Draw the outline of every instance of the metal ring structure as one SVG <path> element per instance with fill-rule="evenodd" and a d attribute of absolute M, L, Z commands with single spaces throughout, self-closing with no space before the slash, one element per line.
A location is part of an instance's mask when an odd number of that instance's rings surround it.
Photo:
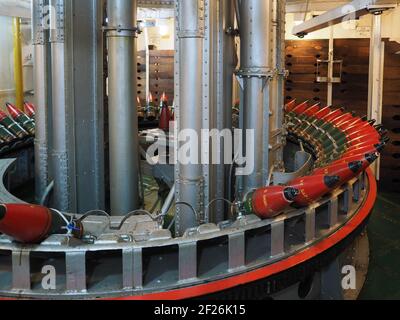
<path fill-rule="evenodd" d="M 234 223 L 229 222 L 218 225 L 204 225 L 188 234 L 183 238 L 153 241 L 139 244 L 126 243 L 105 245 L 57 246 L 46 245 L 34 246 L 18 245 L 5 238 L 0 238 L 0 253 L 8 253 L 10 260 L 9 273 L 1 276 L 10 278 L 8 288 L 1 288 L 0 296 L 9 298 L 40 299 L 133 299 L 185 299 L 205 296 L 271 277 L 290 270 L 320 256 L 357 232 L 367 219 L 375 201 L 376 195 L 376 184 L 372 174 L 369 170 L 366 176 L 362 175 L 309 208 L 290 211 L 273 220 L 261 220 L 255 216 L 248 216 Z M 11 284 L 19 282 L 13 277 L 32 279 L 30 275 L 32 256 L 47 255 L 54 258 L 64 257 L 65 261 L 64 288 L 49 292 L 40 288 L 13 288 Z M 121 275 L 120 282 L 110 283 L 100 290 L 87 287 L 87 278 L 88 257 L 94 253 L 99 257 L 114 253 L 116 257 L 120 257 Z M 211 264 L 208 269 L 204 269 L 205 261 L 210 262 L 210 256 L 221 255 L 220 267 Z M 335 215 L 338 221 L 325 230 L 318 227 L 320 219 L 335 221 Z M 298 233 L 297 229 L 302 230 L 302 241 L 285 244 L 292 235 Z M 151 268 L 159 280 L 146 282 L 147 274 Z M 83 286 L 80 290 L 67 290 L 68 286 L 72 287 L 77 285 Z M 340 209 L 341 204 L 349 209 L 346 213 Z M 258 255 L 253 250 L 261 250 L 266 250 Z M 126 283 L 131 283 L 132 287 L 123 288 Z M 78 281 L 71 286 L 68 282 Z M 321 211 L 322 206 L 329 210 Z M 297 218 L 299 222 L 293 226 Z"/>
<path fill-rule="evenodd" d="M 363 231 L 376 199 L 377 191 L 376 182 L 371 170 L 368 169 L 309 206 L 298 209 L 291 207 L 275 218 L 263 220 L 252 214 L 241 216 L 237 219 L 214 224 L 206 224 L 187 230 L 183 237 L 173 238 L 169 230 L 161 229 L 148 234 L 146 240 L 138 241 L 122 233 L 116 238 L 93 239 L 89 242 L 53 235 L 39 245 L 18 244 L 5 235 L 0 235 L 0 297 L 8 299 L 76 299 L 165 300 L 199 298 L 218 295 L 234 296 L 239 288 L 270 284 L 271 292 L 289 285 L 291 280 L 300 280 L 332 260 L 347 247 L 356 236 Z M 53 266 L 57 273 L 57 285 L 55 289 L 44 289 L 40 275 L 42 267 Z M 0 188 L 0 203 L 20 203 L 1 183 Z M 0 160 L 0 175 L 5 176 L 13 160 Z M 89 217 L 84 223 L 96 225 L 105 217 Z M 113 221 L 113 226 L 121 223 L 118 219 Z M 153 223 L 147 216 L 143 222 Z"/>

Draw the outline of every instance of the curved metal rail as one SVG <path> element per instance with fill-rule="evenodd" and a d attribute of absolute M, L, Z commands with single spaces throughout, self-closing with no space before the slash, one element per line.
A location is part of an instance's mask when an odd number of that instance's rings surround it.
<path fill-rule="evenodd" d="M 227 221 L 218 225 L 208 224 L 187 231 L 182 238 L 173 239 L 168 231 L 160 230 L 156 232 L 147 241 L 135 241 L 121 234 L 118 241 L 103 241 L 92 244 L 81 243 L 74 239 L 70 241 L 61 241 L 53 236 L 38 246 L 18 245 L 5 236 L 0 236 L 0 296 L 11 297 L 56 299 L 97 298 L 136 296 L 194 286 L 235 276 L 278 262 L 317 244 L 325 238 L 335 233 L 354 217 L 363 205 L 368 193 L 367 182 L 363 174 L 310 207 L 297 210 L 291 210 L 273 220 L 261 220 L 255 216 L 245 216 L 235 222 Z M 55 273 L 56 289 L 46 289 L 46 273 L 42 267 L 51 268 Z M 10 194 L 4 190 L 0 194 L 0 201 L 10 201 Z M 8 164 L 0 162 L 0 167 L 5 168 Z"/>

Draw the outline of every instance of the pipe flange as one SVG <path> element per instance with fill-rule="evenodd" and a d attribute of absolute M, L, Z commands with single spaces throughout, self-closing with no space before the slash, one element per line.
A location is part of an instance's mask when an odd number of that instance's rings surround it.
<path fill-rule="evenodd" d="M 265 68 L 247 68 L 245 69 L 241 69 L 236 72 L 236 75 L 240 78 L 267 78 L 271 79 L 273 78 L 275 73 L 273 70 Z"/>
<path fill-rule="evenodd" d="M 136 36 L 142 32 L 140 28 L 138 27 L 128 27 L 117 25 L 119 26 L 103 26 L 102 28 L 103 32 L 108 33 L 112 32 L 116 32 L 117 34 L 117 36 Z"/>

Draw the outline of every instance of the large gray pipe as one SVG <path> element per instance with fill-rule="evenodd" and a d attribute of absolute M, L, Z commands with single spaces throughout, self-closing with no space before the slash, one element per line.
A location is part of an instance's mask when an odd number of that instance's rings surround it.
<path fill-rule="evenodd" d="M 222 0 L 218 2 L 219 6 L 218 27 L 218 36 L 215 40 L 214 49 L 217 53 L 217 63 L 214 69 L 216 73 L 217 102 L 215 106 L 216 120 L 216 128 L 221 132 L 226 129 L 232 130 L 233 83 L 233 77 L 237 64 L 237 59 L 235 47 L 235 18 L 234 1 L 230 0 Z M 229 194 L 231 189 L 229 176 L 230 174 L 230 165 L 224 165 L 227 161 L 231 160 L 233 155 L 230 155 L 229 159 L 223 158 L 221 164 L 215 165 L 216 187 L 215 198 L 221 198 L 230 199 L 231 195 Z M 210 222 L 218 223 L 226 219 L 227 207 L 225 202 L 221 201 L 217 201 L 213 207 L 214 210 L 210 210 Z M 217 151 L 222 155 L 225 155 L 225 143 L 221 143 L 220 150 Z"/>
<path fill-rule="evenodd" d="M 204 21 L 204 1 L 198 0 L 178 0 L 178 8 L 179 70 L 179 131 L 188 129 L 193 130 L 200 136 L 202 125 L 202 91 L 203 61 Z M 178 153 L 177 157 L 178 163 L 178 201 L 188 203 L 185 205 L 178 205 L 177 211 L 176 228 L 178 235 L 182 235 L 188 228 L 195 227 L 198 222 L 196 216 L 189 206 L 192 206 L 196 213 L 200 213 L 204 206 L 201 202 L 203 197 L 203 190 L 202 165 L 193 163 L 187 164 L 182 164 L 182 156 Z M 201 151 L 200 142 L 191 140 L 190 151 L 201 155 Z"/>
<path fill-rule="evenodd" d="M 48 123 L 50 104 L 48 82 L 49 69 L 48 42 L 46 38 L 47 33 L 45 23 L 45 7 L 48 1 L 42 0 L 32 0 L 32 41 L 34 49 L 34 88 L 36 111 L 35 119 L 36 125 L 35 150 L 35 194 L 36 202 L 39 203 L 49 183 L 49 127 Z"/>
<path fill-rule="evenodd" d="M 253 158 L 248 161 L 254 162 L 254 169 L 253 173 L 243 178 L 244 193 L 264 185 L 268 174 L 268 159 L 269 153 L 268 149 L 269 123 L 269 80 L 271 73 L 271 48 L 270 25 L 272 10 L 272 0 L 242 0 L 240 3 L 240 24 L 241 46 L 241 68 L 239 74 L 243 79 L 243 125 L 245 130 L 254 129 L 254 140 L 255 152 L 249 156 Z"/>
<path fill-rule="evenodd" d="M 232 117 L 233 95 L 233 75 L 237 65 L 238 60 L 237 62 L 235 43 L 234 26 L 235 28 L 235 15 L 234 4 L 232 0 L 221 0 L 222 8 L 222 12 L 223 16 L 222 29 L 223 35 L 222 42 L 223 40 L 224 66 L 223 72 L 224 84 L 224 128 L 232 129 Z"/>
<path fill-rule="evenodd" d="M 111 210 L 112 215 L 123 215 L 139 208 L 139 186 L 138 127 L 136 100 L 136 65 L 137 61 L 136 44 L 137 32 L 136 28 L 137 14 L 137 0 L 108 0 L 107 8 L 108 14 L 108 28 L 107 32 L 108 46 L 108 55 L 109 125 L 110 157 L 110 176 Z"/>
<path fill-rule="evenodd" d="M 285 69 L 285 20 L 286 0 L 273 0 L 272 33 L 273 53 L 271 56 L 272 65 L 276 71 L 271 83 L 271 107 L 270 130 L 273 134 L 271 137 L 270 142 L 273 147 L 270 157 L 271 166 L 274 165 L 275 172 L 284 169 L 283 156 L 283 148 L 286 140 L 283 136 L 283 119 L 284 97 Z"/>
<path fill-rule="evenodd" d="M 52 112 L 52 158 L 54 182 L 53 205 L 58 209 L 62 211 L 72 210 L 70 199 L 70 184 L 69 182 L 71 178 L 68 151 L 68 141 L 72 138 L 68 134 L 68 128 L 66 96 L 66 82 L 65 39 L 65 0 L 50 0 L 50 32 L 51 54 Z"/>

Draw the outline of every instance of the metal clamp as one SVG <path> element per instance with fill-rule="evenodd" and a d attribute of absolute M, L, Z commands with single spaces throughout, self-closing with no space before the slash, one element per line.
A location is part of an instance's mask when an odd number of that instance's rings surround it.
<path fill-rule="evenodd" d="M 115 31 L 119 33 L 125 32 L 135 34 L 137 35 L 142 33 L 142 31 L 139 26 L 135 27 L 128 27 L 117 25 L 119 26 L 103 26 L 102 28 L 103 32 L 110 32 Z"/>
<path fill-rule="evenodd" d="M 385 11 L 396 8 L 396 5 L 392 5 L 388 4 L 389 5 L 370 5 L 367 7 L 367 11 L 371 14 L 376 15 L 380 15 Z"/>
<path fill-rule="evenodd" d="M 272 79 L 276 73 L 274 70 L 263 68 L 248 68 L 244 69 L 241 69 L 237 71 L 236 70 L 236 75 L 240 78 L 255 78 L 253 77 L 260 78 L 265 78 Z"/>

